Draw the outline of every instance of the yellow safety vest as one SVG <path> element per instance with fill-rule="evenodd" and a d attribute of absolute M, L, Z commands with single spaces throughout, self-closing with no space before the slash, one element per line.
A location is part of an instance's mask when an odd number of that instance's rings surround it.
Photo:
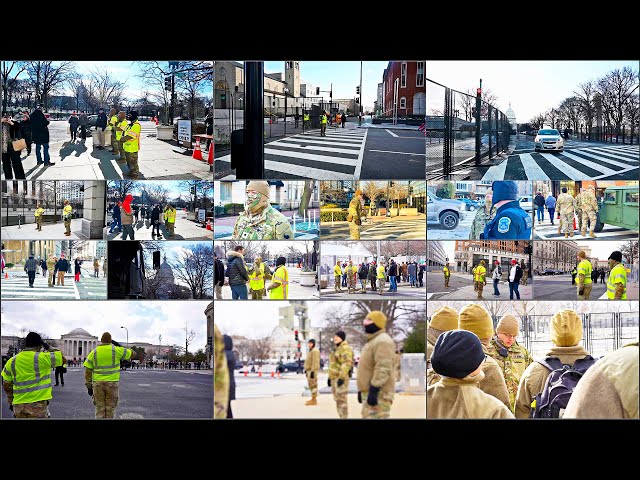
<path fill-rule="evenodd" d="M 278 282 L 279 286 L 271 290 L 270 299 L 288 299 L 288 272 L 286 268 L 281 264 L 275 272 L 273 277 L 273 281 Z"/>
<path fill-rule="evenodd" d="M 265 287 L 264 280 L 264 263 L 261 263 L 258 269 L 254 266 L 253 272 L 250 277 L 250 286 L 251 290 L 261 290 Z"/>
<path fill-rule="evenodd" d="M 304 114 L 304 121 L 309 121 L 309 114 Z"/>
<path fill-rule="evenodd" d="M 125 152 L 130 153 L 134 153 L 139 151 L 139 141 L 141 130 L 141 126 L 137 120 L 133 124 L 129 125 L 125 132 L 125 136 L 129 136 L 134 138 L 131 140 L 125 141 L 123 145 Z"/>
<path fill-rule="evenodd" d="M 109 125 L 111 125 L 114 130 L 118 122 L 117 115 L 114 115 L 110 118 Z"/>
<path fill-rule="evenodd" d="M 327 117 L 326 115 L 322 115 L 321 123 L 324 124 L 328 123 L 327 122 Z"/>
<path fill-rule="evenodd" d="M 446 277 L 450 276 L 449 272 L 449 268 L 448 267 L 444 267 L 443 270 L 445 278 Z"/>
<path fill-rule="evenodd" d="M 627 299 L 626 291 L 627 279 L 627 274 L 626 269 L 621 263 L 617 263 L 610 272 L 607 284 L 607 299 L 615 299 L 616 283 L 622 283 L 624 288 L 621 298 L 623 300 Z"/>
<path fill-rule="evenodd" d="M 484 282 L 486 273 L 486 271 L 485 267 L 479 265 L 479 266 L 476 267 L 475 272 L 475 281 L 480 282 Z"/>
<path fill-rule="evenodd" d="M 93 370 L 93 381 L 99 381 L 118 382 L 120 378 L 120 364 L 121 360 L 127 360 L 131 358 L 133 351 L 124 347 L 119 347 L 112 344 L 103 344 L 98 346 L 91 351 L 84 363 L 85 367 Z"/>
<path fill-rule="evenodd" d="M 36 217 L 40 217 L 44 212 L 44 209 L 42 208 L 37 208 L 34 213 L 35 218 Z"/>
<path fill-rule="evenodd" d="M 176 214 L 176 210 L 174 209 L 169 209 L 164 212 L 164 219 L 169 223 L 175 223 Z"/>
<path fill-rule="evenodd" d="M 385 279 L 385 270 L 383 265 L 381 265 L 377 267 L 377 278 L 380 279 Z"/>
<path fill-rule="evenodd" d="M 582 260 L 578 266 L 578 272 L 577 270 L 578 275 L 584 275 L 584 280 L 582 283 L 585 285 L 592 283 L 591 275 L 592 271 L 592 266 L 590 262 L 586 260 Z"/>
<path fill-rule="evenodd" d="M 129 124 L 127 120 L 126 119 L 122 121 L 118 123 L 117 122 L 117 127 L 121 128 L 124 130 L 126 130 Z M 123 132 L 124 131 L 116 130 L 116 140 L 118 140 L 118 141 L 122 138 Z"/>
<path fill-rule="evenodd" d="M 341 267 L 340 265 L 336 265 L 334 268 L 334 275 L 337 276 L 341 276 L 342 272 Z"/>
<path fill-rule="evenodd" d="M 52 388 L 51 369 L 55 367 L 63 364 L 61 351 L 47 352 L 38 352 L 25 350 L 13 357 L 6 363 L 1 375 L 4 380 L 13 384 L 13 404 L 17 405 L 38 402 L 52 399 Z"/>
<path fill-rule="evenodd" d="M 72 206 L 70 205 L 66 205 L 63 209 L 63 220 L 64 218 L 64 217 L 68 217 L 69 219 L 71 218 L 72 210 Z"/>

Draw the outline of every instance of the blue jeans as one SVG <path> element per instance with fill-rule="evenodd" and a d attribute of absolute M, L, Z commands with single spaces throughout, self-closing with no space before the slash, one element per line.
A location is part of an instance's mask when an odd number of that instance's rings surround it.
<path fill-rule="evenodd" d="M 117 229 L 122 230 L 121 218 L 117 217 L 119 218 L 114 218 L 112 222 L 111 221 L 111 226 L 109 232 L 109 233 L 113 233 L 114 228 L 119 228 Z"/>
<path fill-rule="evenodd" d="M 411 287 L 416 286 L 417 286 L 416 277 L 415 275 L 409 275 L 409 279 L 410 285 Z"/>
<path fill-rule="evenodd" d="M 395 276 L 391 276 L 389 277 L 391 285 L 389 291 L 397 291 L 397 285 L 396 278 Z"/>
<path fill-rule="evenodd" d="M 499 283 L 499 279 L 493 279 L 493 281 L 494 295 L 499 296 L 500 294 L 498 287 Z"/>
<path fill-rule="evenodd" d="M 550 218 L 551 224 L 554 224 L 554 220 L 555 208 L 548 208 L 548 210 Z"/>
<path fill-rule="evenodd" d="M 538 207 L 537 210 L 537 217 L 538 221 L 543 221 L 544 219 L 544 207 Z"/>
<path fill-rule="evenodd" d="M 514 291 L 515 291 L 517 299 L 520 300 L 520 295 L 518 290 L 519 286 L 519 281 L 515 282 L 509 282 L 510 299 L 512 300 L 513 298 Z"/>
<path fill-rule="evenodd" d="M 35 150 L 37 161 L 38 163 L 42 163 L 41 151 L 40 148 L 43 147 L 44 155 L 44 164 L 47 165 L 50 163 L 49 149 L 49 145 L 48 143 L 40 144 L 36 143 L 35 146 Z"/>
<path fill-rule="evenodd" d="M 232 292 L 232 299 L 242 299 L 247 300 L 248 298 L 248 293 L 246 285 L 236 285 L 230 287 Z"/>

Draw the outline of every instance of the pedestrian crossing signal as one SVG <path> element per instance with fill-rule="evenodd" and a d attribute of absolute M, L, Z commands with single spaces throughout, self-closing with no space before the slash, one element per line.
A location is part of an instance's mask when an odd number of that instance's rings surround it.
<path fill-rule="evenodd" d="M 320 92 L 320 88 L 318 86 L 316 89 L 316 96 L 318 96 Z"/>
<path fill-rule="evenodd" d="M 359 94 L 360 94 L 360 86 L 357 86 L 356 89 L 356 93 Z"/>
<path fill-rule="evenodd" d="M 170 91 L 172 90 L 172 77 L 170 76 L 166 76 L 164 80 L 165 84 L 165 90 Z"/>

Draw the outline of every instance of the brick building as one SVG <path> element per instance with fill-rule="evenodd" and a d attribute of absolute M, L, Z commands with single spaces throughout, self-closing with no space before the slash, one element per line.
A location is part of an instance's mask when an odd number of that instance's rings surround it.
<path fill-rule="evenodd" d="M 388 65 L 383 74 L 383 90 L 382 94 L 384 104 L 383 115 L 392 117 L 396 106 L 397 112 L 398 117 L 409 115 L 426 115 L 425 61 L 391 61 Z M 397 85 L 397 95 L 396 92 L 396 83 Z"/>

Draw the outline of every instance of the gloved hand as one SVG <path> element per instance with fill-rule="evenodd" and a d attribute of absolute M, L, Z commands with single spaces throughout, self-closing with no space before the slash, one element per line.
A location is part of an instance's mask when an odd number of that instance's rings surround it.
<path fill-rule="evenodd" d="M 47 343 L 43 341 L 42 344 L 43 349 L 46 351 L 48 351 L 50 349 L 50 345 Z"/>
<path fill-rule="evenodd" d="M 370 385 L 367 400 L 367 404 L 371 406 L 375 406 L 378 405 L 378 394 L 380 390 L 380 388 Z"/>
<path fill-rule="evenodd" d="M 362 396 L 360 390 L 357 395 L 357 399 L 360 404 L 362 403 Z"/>
<path fill-rule="evenodd" d="M 584 288 L 580 288 L 579 291 L 579 295 L 582 295 L 580 296 L 584 295 Z"/>
<path fill-rule="evenodd" d="M 330 388 L 331 386 L 331 379 L 328 379 L 327 382 L 327 384 Z"/>
<path fill-rule="evenodd" d="M 112 341 L 111 343 L 116 346 L 120 347 L 121 346 L 117 341 L 113 340 Z"/>
<path fill-rule="evenodd" d="M 337 386 L 340 387 L 344 384 L 344 380 L 342 379 L 338 379 Z"/>
<path fill-rule="evenodd" d="M 315 378 L 315 374 L 316 373 L 312 372 L 311 371 L 310 376 L 311 379 Z"/>
<path fill-rule="evenodd" d="M 88 395 L 92 397 L 93 395 L 93 388 L 91 387 L 87 387 L 87 389 Z"/>
<path fill-rule="evenodd" d="M 13 404 L 10 404 L 9 407 L 10 411 L 13 411 Z"/>

